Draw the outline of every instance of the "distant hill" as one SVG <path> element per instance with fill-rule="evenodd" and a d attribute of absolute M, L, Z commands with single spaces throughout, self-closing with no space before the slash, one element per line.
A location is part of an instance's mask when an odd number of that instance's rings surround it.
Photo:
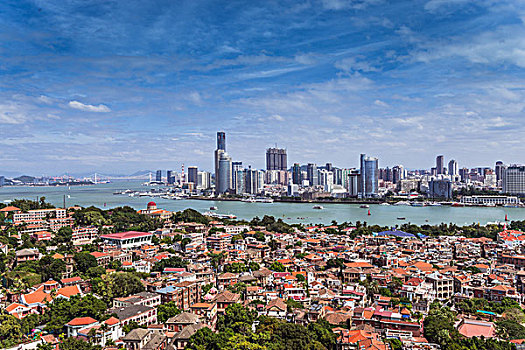
<path fill-rule="evenodd" d="M 19 181 L 23 183 L 34 183 L 35 177 L 26 175 L 24 175 L 14 178 L 14 180 Z"/>

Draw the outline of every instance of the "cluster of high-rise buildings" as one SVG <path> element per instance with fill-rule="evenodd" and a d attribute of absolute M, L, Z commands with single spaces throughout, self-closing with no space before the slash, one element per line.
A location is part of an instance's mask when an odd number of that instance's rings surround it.
<path fill-rule="evenodd" d="M 242 161 L 234 161 L 226 149 L 226 132 L 217 132 L 217 145 L 214 154 L 214 174 L 200 170 L 194 166 L 190 166 L 178 173 L 170 170 L 166 171 L 166 183 L 170 185 L 176 184 L 188 189 L 218 196 L 231 195 L 258 195 L 300 197 L 304 199 L 315 199 L 321 197 L 343 197 L 370 198 L 381 197 L 388 194 L 405 195 L 421 194 L 433 198 L 452 198 L 454 189 L 473 188 L 480 190 L 498 191 L 503 193 L 517 195 L 525 194 L 525 166 L 506 165 L 499 160 L 494 167 L 460 168 L 456 160 L 450 159 L 447 163 L 443 155 L 437 155 L 434 168 L 419 170 L 406 170 L 403 165 L 380 168 L 378 158 L 361 154 L 358 168 L 338 168 L 329 163 L 323 165 L 294 163 L 288 168 L 287 149 L 273 147 L 266 149 L 266 169 L 256 169 L 249 166 L 244 166 Z M 162 170 L 157 170 L 155 181 L 164 183 Z"/>

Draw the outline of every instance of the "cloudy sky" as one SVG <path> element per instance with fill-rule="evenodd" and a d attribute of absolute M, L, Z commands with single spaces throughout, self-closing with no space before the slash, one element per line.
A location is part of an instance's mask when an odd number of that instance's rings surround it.
<path fill-rule="evenodd" d="M 511 163 L 524 163 L 525 51 L 525 5 L 523 1 L 487 0 L 404 0 L 186 1 L 3 0 L 0 4 L 0 171 L 18 171 L 35 174 L 54 174 L 66 171 L 75 172 L 129 173 L 143 169 L 179 169 L 181 163 L 211 170 L 217 130 L 227 131 L 227 150 L 235 160 L 263 168 L 265 147 L 276 145 L 288 148 L 289 162 L 331 162 L 337 166 L 357 166 L 360 152 L 380 157 L 380 166 L 403 164 L 409 168 L 429 168 L 439 153 L 458 160 L 460 166 L 492 165 L 498 159 Z"/>

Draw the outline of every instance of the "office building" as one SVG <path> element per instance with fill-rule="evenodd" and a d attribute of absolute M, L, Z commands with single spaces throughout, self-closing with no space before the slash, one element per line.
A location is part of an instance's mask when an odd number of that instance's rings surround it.
<path fill-rule="evenodd" d="M 519 165 L 511 165 L 503 168 L 502 175 L 502 189 L 503 193 L 512 194 L 525 194 L 525 166 Z"/>
<path fill-rule="evenodd" d="M 216 194 L 222 194 L 227 193 L 232 187 L 232 159 L 227 153 L 222 150 L 219 154 L 220 155 L 218 167 L 218 171 L 216 175 Z"/>
<path fill-rule="evenodd" d="M 232 162 L 232 187 L 236 195 L 237 194 L 243 194 L 245 190 L 244 185 L 244 175 L 243 171 L 242 162 Z"/>
<path fill-rule="evenodd" d="M 287 170 L 287 154 L 285 149 L 271 148 L 266 149 L 266 170 Z"/>
<path fill-rule="evenodd" d="M 347 190 L 349 196 L 352 197 L 356 197 L 359 195 L 360 181 L 360 175 L 358 170 L 354 169 L 349 169 L 348 172 L 348 179 L 345 187 Z"/>
<path fill-rule="evenodd" d="M 450 180 L 446 179 L 434 180 L 434 179 L 429 182 L 429 197 L 434 198 L 443 198 L 448 199 L 452 198 L 452 183 Z"/>
<path fill-rule="evenodd" d="M 448 166 L 448 175 L 450 175 L 454 177 L 459 175 L 458 163 L 454 160 L 453 159 L 449 161 Z"/>
<path fill-rule="evenodd" d="M 505 167 L 503 162 L 501 161 L 497 161 L 495 166 L 495 170 L 497 181 L 503 180 L 502 179 L 502 174 L 504 167 Z"/>
<path fill-rule="evenodd" d="M 392 168 L 392 181 L 394 184 L 398 184 L 397 183 L 405 178 L 405 171 L 403 165 L 397 165 Z"/>
<path fill-rule="evenodd" d="M 173 175 L 173 171 L 171 170 L 167 170 L 166 173 L 166 181 L 168 185 L 173 185 L 175 180 L 175 177 Z"/>
<path fill-rule="evenodd" d="M 197 183 L 196 185 L 198 189 L 205 190 L 209 189 L 211 186 L 211 174 L 210 172 L 202 171 L 198 171 L 197 176 Z"/>
<path fill-rule="evenodd" d="M 439 175 L 444 173 L 444 156 L 442 155 L 440 155 L 436 157 L 436 174 Z"/>
<path fill-rule="evenodd" d="M 258 180 L 259 180 L 258 175 L 258 171 L 255 169 L 251 169 L 251 167 L 248 167 L 250 168 L 244 170 L 245 193 L 252 194 L 257 194 L 258 192 L 259 187 Z"/>
<path fill-rule="evenodd" d="M 214 154 L 215 176 L 215 194 L 217 195 L 221 193 L 219 190 L 219 182 L 221 181 L 219 171 L 219 164 L 221 157 L 222 153 L 226 153 L 226 137 L 224 132 L 217 132 L 217 149 L 216 149 Z"/>
<path fill-rule="evenodd" d="M 378 159 L 373 157 L 368 157 L 364 154 L 361 154 L 360 159 L 360 197 L 365 198 L 374 197 L 378 195 L 378 177 L 379 179 Z"/>
<path fill-rule="evenodd" d="M 187 169 L 187 177 L 188 181 L 186 181 L 194 184 L 197 185 L 198 181 L 198 168 L 195 166 L 189 166 Z"/>
<path fill-rule="evenodd" d="M 157 170 L 156 172 L 156 176 L 155 181 L 158 182 L 162 182 L 162 172 L 161 170 Z"/>
<path fill-rule="evenodd" d="M 318 172 L 317 165 L 313 163 L 309 163 L 307 166 L 307 177 L 310 186 L 315 186 L 319 185 L 318 176 Z"/>
<path fill-rule="evenodd" d="M 300 185 L 301 185 L 302 181 L 302 172 L 301 167 L 299 163 L 294 163 L 293 167 L 292 168 L 292 180 L 293 184 Z"/>

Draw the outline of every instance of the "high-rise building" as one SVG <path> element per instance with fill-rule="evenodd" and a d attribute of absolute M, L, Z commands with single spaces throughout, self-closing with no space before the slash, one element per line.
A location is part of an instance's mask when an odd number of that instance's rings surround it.
<path fill-rule="evenodd" d="M 439 175 L 444 173 L 444 156 L 442 155 L 438 155 L 436 158 L 436 174 Z"/>
<path fill-rule="evenodd" d="M 175 178 L 174 178 L 172 170 L 168 170 L 166 171 L 167 177 L 167 184 L 171 185 L 175 183 L 174 182 Z"/>
<path fill-rule="evenodd" d="M 398 184 L 397 183 L 405 178 L 405 171 L 403 165 L 397 165 L 392 168 L 392 181 L 394 184 Z"/>
<path fill-rule="evenodd" d="M 217 195 L 221 193 L 219 190 L 219 182 L 221 182 L 219 169 L 219 165 L 222 153 L 226 153 L 226 137 L 224 132 L 217 132 L 217 148 L 214 155 L 216 157 L 214 158 L 215 164 L 215 194 Z"/>
<path fill-rule="evenodd" d="M 218 194 L 223 194 L 228 192 L 232 187 L 232 160 L 230 156 L 225 152 L 221 150 L 220 154 L 218 174 L 218 179 L 216 179 L 216 186 Z"/>
<path fill-rule="evenodd" d="M 429 197 L 434 198 L 444 198 L 448 199 L 452 198 L 452 183 L 451 181 L 447 179 L 443 179 L 435 180 L 434 179 L 429 182 Z"/>
<path fill-rule="evenodd" d="M 379 173 L 378 168 L 378 159 L 373 157 L 368 157 L 364 154 L 361 154 L 360 161 L 360 181 L 361 185 L 360 190 L 360 196 L 364 198 L 367 197 L 373 197 L 377 196 L 378 192 L 378 177 Z"/>
<path fill-rule="evenodd" d="M 187 169 L 187 176 L 188 182 L 190 182 L 196 185 L 197 185 L 198 181 L 198 168 L 195 166 L 189 166 Z"/>
<path fill-rule="evenodd" d="M 197 176 L 197 185 L 196 185 L 198 189 L 205 190 L 209 189 L 211 186 L 211 174 L 210 172 L 202 171 L 198 171 Z"/>
<path fill-rule="evenodd" d="M 243 194 L 244 192 L 244 178 L 243 171 L 242 162 L 232 162 L 232 189 L 234 190 L 235 194 Z"/>
<path fill-rule="evenodd" d="M 268 148 L 266 151 L 266 170 L 287 170 L 287 156 L 286 149 Z"/>
<path fill-rule="evenodd" d="M 217 149 L 221 150 L 226 151 L 226 137 L 225 132 L 217 132 Z"/>
<path fill-rule="evenodd" d="M 245 193 L 253 194 L 257 194 L 258 192 L 259 185 L 258 184 L 258 175 L 257 170 L 253 169 L 252 170 L 250 166 L 249 168 L 244 170 Z"/>
<path fill-rule="evenodd" d="M 452 160 L 449 161 L 448 166 L 448 174 L 452 176 L 456 176 L 459 175 L 459 170 L 457 161 L 456 161 L 452 159 Z"/>
<path fill-rule="evenodd" d="M 309 163 L 307 166 L 307 178 L 309 182 L 310 186 L 315 186 L 319 185 L 318 176 L 318 172 L 317 165 L 313 163 Z"/>
<path fill-rule="evenodd" d="M 302 173 L 300 164 L 295 162 L 292 168 L 292 180 L 293 184 L 301 185 L 302 181 L 302 178 L 301 173 Z"/>
<path fill-rule="evenodd" d="M 497 161 L 495 166 L 495 170 L 497 181 L 501 180 L 502 178 L 502 174 L 504 167 L 504 163 L 501 161 Z"/>
<path fill-rule="evenodd" d="M 521 165 L 511 165 L 502 169 L 502 189 L 503 193 L 510 194 L 525 194 L 525 166 Z"/>
<path fill-rule="evenodd" d="M 162 170 L 157 170 L 156 172 L 156 176 L 155 181 L 158 182 L 162 182 Z"/>

